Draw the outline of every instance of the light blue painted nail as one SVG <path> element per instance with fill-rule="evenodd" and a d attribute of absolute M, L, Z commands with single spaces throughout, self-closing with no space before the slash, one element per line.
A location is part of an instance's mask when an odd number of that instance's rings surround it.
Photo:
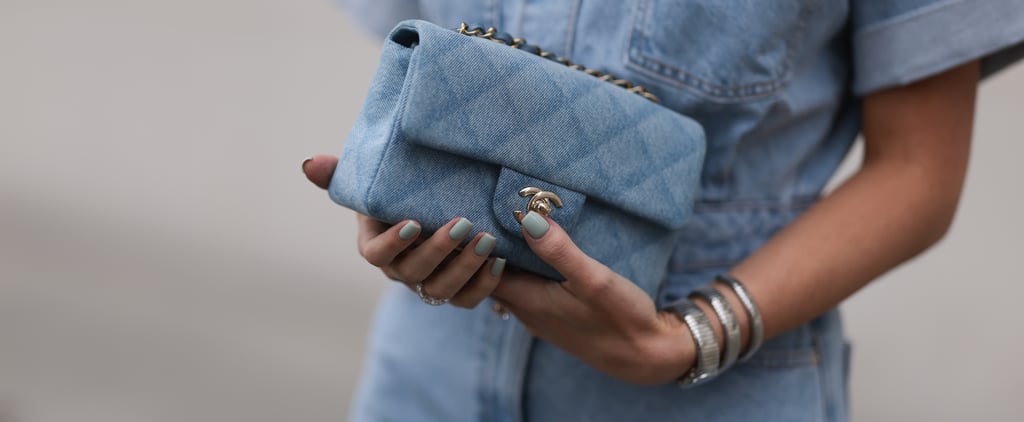
<path fill-rule="evenodd" d="M 467 236 L 473 227 L 473 223 L 465 218 L 461 218 L 452 228 L 449 233 L 450 238 L 453 240 L 461 240 Z"/>
<path fill-rule="evenodd" d="M 484 234 L 480 239 L 476 245 L 474 249 L 474 253 L 479 256 L 483 256 L 489 253 L 492 248 L 496 242 L 496 238 L 489 234 Z"/>
<path fill-rule="evenodd" d="M 544 217 L 534 211 L 530 211 L 523 219 L 522 224 L 526 229 L 530 236 L 537 239 L 545 235 L 550 228 L 549 224 Z"/>
<path fill-rule="evenodd" d="M 409 240 L 416 236 L 420 232 L 421 228 L 416 222 L 411 222 L 411 221 L 407 223 L 400 229 L 399 234 L 400 239 L 405 240 Z"/>
<path fill-rule="evenodd" d="M 497 258 L 492 265 L 490 272 L 491 276 L 496 277 L 501 275 L 504 269 L 506 262 L 506 258 Z"/>

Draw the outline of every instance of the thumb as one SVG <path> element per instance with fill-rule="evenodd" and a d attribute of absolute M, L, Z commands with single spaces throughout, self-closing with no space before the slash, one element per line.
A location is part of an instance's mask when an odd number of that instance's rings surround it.
<path fill-rule="evenodd" d="M 600 282 L 608 277 L 611 272 L 607 267 L 587 255 L 574 243 L 566 232 L 555 222 L 548 217 L 535 212 L 531 211 L 522 220 L 524 236 L 529 246 L 537 256 L 567 278 L 568 286 L 571 290 L 574 285 L 582 285 Z"/>

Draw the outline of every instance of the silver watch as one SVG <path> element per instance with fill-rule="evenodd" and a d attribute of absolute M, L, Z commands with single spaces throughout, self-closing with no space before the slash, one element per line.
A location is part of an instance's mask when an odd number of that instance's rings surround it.
<path fill-rule="evenodd" d="M 697 347 L 697 354 L 696 363 L 693 368 L 676 381 L 681 386 L 692 386 L 709 379 L 717 375 L 720 361 L 720 352 L 717 339 L 711 325 L 710 321 L 700 308 L 688 299 L 684 298 L 673 303 L 669 306 L 687 325 Z"/>

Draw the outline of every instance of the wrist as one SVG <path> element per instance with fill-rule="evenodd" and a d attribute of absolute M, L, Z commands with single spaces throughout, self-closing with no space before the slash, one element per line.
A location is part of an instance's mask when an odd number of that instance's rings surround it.
<path fill-rule="evenodd" d="M 751 322 L 748 314 L 745 310 L 746 307 L 736 294 L 730 287 L 717 282 L 712 282 L 709 286 L 722 295 L 729 306 L 734 312 L 735 320 L 739 327 L 740 337 L 740 351 L 746 351 L 750 344 Z M 691 300 L 703 311 L 710 321 L 721 351 L 726 338 L 724 334 L 724 326 L 711 304 L 704 298 L 695 296 L 691 296 Z"/>
<path fill-rule="evenodd" d="M 697 346 L 686 322 L 680 318 L 678 314 L 669 309 L 658 312 L 658 318 L 663 321 L 662 339 L 667 351 L 662 374 L 665 378 L 662 382 L 674 382 L 683 374 L 687 373 L 696 365 L 697 355 Z"/>
<path fill-rule="evenodd" d="M 683 377 L 687 377 L 694 368 L 704 364 L 699 361 L 712 362 L 713 370 L 697 368 L 697 372 L 706 374 L 695 382 L 717 375 L 718 371 L 725 370 L 745 354 L 746 349 L 752 345 L 756 348 L 760 343 L 761 333 L 753 334 L 752 322 L 749 314 L 757 314 L 756 310 L 751 311 L 747 303 L 742 301 L 738 292 L 728 285 L 714 282 L 709 285 L 709 289 L 698 289 L 685 299 L 691 308 L 699 309 L 702 316 L 681 310 L 683 303 L 673 303 L 669 308 L 658 313 L 658 319 L 662 321 L 662 330 L 659 343 L 666 346 L 669 353 L 658 355 L 668 357 L 655 361 L 664 363 L 657 365 L 669 374 L 673 374 L 682 386 L 691 385 Z M 691 324 L 696 324 L 699 332 L 704 334 L 695 334 L 691 329 Z M 723 314 L 728 322 L 723 324 L 719 311 Z M 692 314 L 698 320 L 686 323 Z M 698 338 L 707 339 L 698 345 Z M 683 313 L 687 314 L 687 321 L 682 317 Z M 756 343 L 752 337 L 758 337 Z"/>

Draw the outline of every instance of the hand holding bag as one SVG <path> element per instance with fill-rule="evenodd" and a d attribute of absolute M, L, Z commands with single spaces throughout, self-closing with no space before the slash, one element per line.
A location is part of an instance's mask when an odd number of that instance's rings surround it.
<path fill-rule="evenodd" d="M 491 29 L 487 34 L 498 40 L 481 38 L 479 29 L 466 35 L 422 21 L 400 22 L 389 36 L 363 109 L 350 133 L 328 191 L 334 201 L 365 215 L 390 223 L 414 218 L 428 231 L 435 231 L 457 215 L 474 221 L 476 230 L 493 233 L 498 239 L 493 255 L 507 258 L 510 264 L 559 281 L 563 277 L 533 254 L 525 243 L 515 211 L 551 209 L 550 217 L 560 224 L 584 252 L 631 280 L 653 296 L 664 274 L 676 230 L 682 229 L 690 214 L 704 152 L 703 130 L 695 121 L 656 104 L 642 88 L 615 86 L 610 76 L 588 71 Z"/>

